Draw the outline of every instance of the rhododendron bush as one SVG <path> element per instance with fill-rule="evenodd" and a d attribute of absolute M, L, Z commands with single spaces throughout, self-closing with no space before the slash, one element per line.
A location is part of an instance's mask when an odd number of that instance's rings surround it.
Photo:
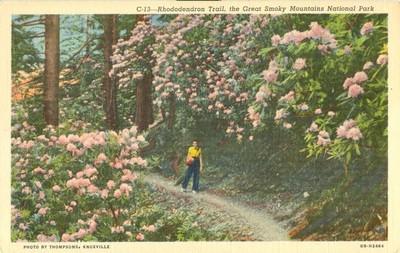
<path fill-rule="evenodd" d="M 321 155 L 343 161 L 346 174 L 350 162 L 355 155 L 361 155 L 361 147 L 374 149 L 385 157 L 387 145 L 387 22 L 385 16 L 319 15 L 284 15 L 278 16 L 260 15 L 177 15 L 173 20 L 146 35 L 153 42 L 147 45 L 152 52 L 151 56 L 153 69 L 154 103 L 164 111 L 178 110 L 184 119 L 183 124 L 190 124 L 192 118 L 197 123 L 205 120 L 223 125 L 227 135 L 236 137 L 238 141 L 254 139 L 259 131 L 268 131 L 272 128 L 281 127 L 296 136 L 304 136 L 305 148 L 298 147 L 310 156 Z M 124 68 L 120 65 L 128 66 L 127 62 L 117 60 L 121 58 L 127 59 L 134 65 L 141 62 L 141 55 L 132 58 L 129 50 L 122 51 L 137 35 L 144 36 L 142 31 L 136 31 L 128 42 L 120 42 L 115 52 L 115 68 L 125 73 L 131 73 L 131 68 Z M 299 28 L 293 29 L 287 23 L 298 24 Z M 176 99 L 177 109 L 171 106 Z M 131 80 L 141 76 L 138 72 Z M 119 81 L 122 86 L 126 79 Z"/>
<path fill-rule="evenodd" d="M 28 133 L 34 130 L 28 123 L 24 122 L 23 129 L 16 130 L 12 139 L 13 181 L 12 200 L 13 210 L 12 223 L 16 233 L 14 238 L 27 240 L 50 241 L 59 241 L 92 240 L 96 238 L 104 240 L 128 240 L 132 234 L 136 235 L 135 228 L 129 224 L 132 213 L 132 205 L 139 194 L 134 184 L 138 177 L 135 170 L 147 166 L 147 161 L 138 155 L 138 149 L 146 143 L 144 137 L 138 134 L 135 127 L 123 130 L 118 133 L 111 131 L 104 131 L 83 132 L 84 124 L 77 125 L 83 133 L 74 134 L 60 128 L 56 130 L 50 126 L 45 129 L 43 134 L 33 138 L 28 138 Z"/>

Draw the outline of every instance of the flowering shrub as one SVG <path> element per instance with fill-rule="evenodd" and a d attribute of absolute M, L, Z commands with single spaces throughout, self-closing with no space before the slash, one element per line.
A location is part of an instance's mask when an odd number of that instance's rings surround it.
<path fill-rule="evenodd" d="M 381 15 L 371 17 L 346 15 L 330 16 L 308 16 L 294 15 L 292 19 L 297 21 L 302 29 L 288 30 L 283 23 L 292 16 L 246 15 L 179 15 L 164 27 L 148 33 L 150 38 L 156 34 L 150 48 L 152 49 L 155 98 L 155 104 L 165 111 L 172 110 L 171 101 L 178 100 L 177 108 L 186 119 L 183 124 L 189 124 L 191 118 L 205 118 L 209 121 L 217 121 L 226 127 L 226 133 L 230 136 L 235 136 L 240 142 L 245 135 L 251 141 L 258 131 L 269 130 L 273 127 L 282 127 L 298 136 L 304 134 L 308 156 L 328 154 L 330 158 L 342 160 L 347 168 L 354 153 L 360 155 L 360 144 L 367 148 L 374 143 L 374 147 L 385 156 L 387 124 L 387 42 L 386 17 Z M 350 128 L 349 139 L 336 133 L 345 120 L 354 120 L 357 128 Z M 313 131 L 308 131 L 310 124 L 314 124 Z M 350 22 L 353 29 L 346 30 Z M 313 17 L 322 22 L 312 21 Z M 116 66 L 121 64 L 118 60 Z"/>
<path fill-rule="evenodd" d="M 56 135 L 56 130 L 49 126 L 44 134 L 31 139 L 24 139 L 19 136 L 12 139 L 13 180 L 12 185 L 13 212 L 12 222 L 14 240 L 62 241 L 91 240 L 98 238 L 105 240 L 125 240 L 137 234 L 135 228 L 129 225 L 131 212 L 131 206 L 138 194 L 135 184 L 138 177 L 134 170 L 148 166 L 146 161 L 137 154 L 140 147 L 146 143 L 144 137 L 138 134 L 135 127 L 123 130 L 118 133 L 112 131 L 104 132 L 97 131 L 78 134 L 62 134 Z M 25 124 L 25 132 L 32 129 Z"/>

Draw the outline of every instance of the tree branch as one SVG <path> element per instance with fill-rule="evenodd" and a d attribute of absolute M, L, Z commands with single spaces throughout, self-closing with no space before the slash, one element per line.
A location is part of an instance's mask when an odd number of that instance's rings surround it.
<path fill-rule="evenodd" d="M 43 24 L 44 26 L 44 19 L 42 18 L 39 19 L 31 20 L 20 23 L 15 23 L 16 25 L 23 26 L 28 26 L 41 25 Z"/>

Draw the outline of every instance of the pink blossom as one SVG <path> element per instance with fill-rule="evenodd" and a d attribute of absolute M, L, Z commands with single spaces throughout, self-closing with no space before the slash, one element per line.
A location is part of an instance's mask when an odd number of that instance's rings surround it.
<path fill-rule="evenodd" d="M 303 103 L 299 105 L 298 104 L 298 108 L 303 111 L 307 111 L 309 108 L 309 106 L 307 104 Z"/>
<path fill-rule="evenodd" d="M 359 140 L 363 137 L 361 132 L 359 128 L 357 127 L 354 127 L 350 128 L 347 132 L 346 138 L 355 140 Z"/>
<path fill-rule="evenodd" d="M 52 188 L 52 189 L 54 192 L 58 192 L 61 191 L 61 187 L 57 185 L 54 185 Z"/>
<path fill-rule="evenodd" d="M 74 144 L 70 143 L 68 143 L 67 148 L 66 146 L 67 151 L 72 152 L 76 150 L 77 148 Z"/>
<path fill-rule="evenodd" d="M 360 31 L 361 35 L 367 35 L 372 32 L 374 27 L 373 28 L 373 24 L 372 22 L 368 22 L 366 23 L 362 26 L 362 27 Z"/>
<path fill-rule="evenodd" d="M 87 177 L 91 177 L 94 174 L 98 173 L 97 169 L 89 165 L 86 165 L 86 166 L 83 172 Z"/>
<path fill-rule="evenodd" d="M 106 199 L 108 197 L 109 191 L 107 189 L 103 189 L 100 194 L 101 198 Z"/>
<path fill-rule="evenodd" d="M 110 189 L 114 188 L 115 186 L 115 182 L 111 180 L 110 179 L 107 183 L 107 187 Z"/>
<path fill-rule="evenodd" d="M 286 95 L 281 97 L 279 100 L 280 101 L 289 102 L 294 100 L 294 95 L 295 95 L 294 91 L 289 91 Z"/>
<path fill-rule="evenodd" d="M 76 173 L 76 177 L 78 178 L 82 178 L 84 174 L 84 172 L 82 171 L 80 171 Z"/>
<path fill-rule="evenodd" d="M 278 35 L 273 35 L 271 38 L 272 45 L 274 46 L 278 46 L 281 41 L 281 37 Z"/>
<path fill-rule="evenodd" d="M 99 190 L 95 185 L 91 184 L 87 187 L 88 192 L 91 193 L 97 193 Z"/>
<path fill-rule="evenodd" d="M 348 92 L 348 97 L 356 98 L 357 97 L 361 94 L 365 92 L 364 91 L 362 87 L 357 84 L 353 84 L 355 85 L 350 86 Z"/>
<path fill-rule="evenodd" d="M 343 126 L 339 126 L 336 131 L 337 137 L 340 138 L 345 138 L 347 135 L 347 129 L 346 127 L 342 125 Z"/>
<path fill-rule="evenodd" d="M 331 111 L 330 111 L 326 114 L 329 114 L 327 115 L 331 117 L 335 116 L 335 112 Z"/>
<path fill-rule="evenodd" d="M 114 197 L 118 199 L 119 198 L 120 198 L 122 194 L 120 190 L 118 188 L 116 191 L 115 189 L 113 196 L 114 194 Z"/>
<path fill-rule="evenodd" d="M 64 135 L 61 135 L 58 139 L 58 143 L 62 145 L 64 145 L 68 143 L 69 143 L 69 139 Z"/>
<path fill-rule="evenodd" d="M 352 81 L 359 84 L 361 83 L 367 80 L 368 80 L 368 76 L 367 75 L 364 71 L 362 71 L 355 73 L 355 74 L 352 80 L 354 80 Z"/>
<path fill-rule="evenodd" d="M 354 84 L 353 78 L 346 78 L 346 79 L 343 84 L 343 88 L 346 89 L 352 85 Z"/>
<path fill-rule="evenodd" d="M 382 54 L 378 56 L 376 63 L 379 65 L 384 65 L 388 63 L 388 55 L 384 54 Z"/>
<path fill-rule="evenodd" d="M 324 45 L 318 45 L 318 49 L 321 53 L 321 54 L 325 55 L 329 53 L 328 48 L 328 46 Z"/>
<path fill-rule="evenodd" d="M 39 199 L 44 199 L 45 197 L 45 193 L 42 191 L 40 191 L 39 194 Z"/>
<path fill-rule="evenodd" d="M 136 240 L 140 241 L 144 240 L 144 235 L 142 233 L 138 233 L 136 236 Z"/>
<path fill-rule="evenodd" d="M 40 208 L 38 212 L 38 214 L 42 216 L 46 215 L 47 211 L 49 208 L 47 207 L 43 207 L 45 208 Z"/>
<path fill-rule="evenodd" d="M 322 110 L 319 108 L 318 108 L 313 112 L 318 115 L 322 113 Z"/>
<path fill-rule="evenodd" d="M 77 233 L 74 233 L 73 236 L 75 239 L 80 239 L 84 237 L 87 233 L 87 231 L 85 229 L 81 228 L 80 228 Z"/>
<path fill-rule="evenodd" d="M 318 135 L 317 145 L 323 146 L 327 146 L 326 145 L 330 144 L 331 140 L 330 139 L 329 133 L 325 131 L 320 131 Z"/>
<path fill-rule="evenodd" d="M 154 225 L 150 225 L 148 226 L 144 225 L 143 228 L 145 231 L 150 232 L 155 232 L 156 231 L 156 227 Z"/>
<path fill-rule="evenodd" d="M 345 138 L 354 140 L 358 140 L 362 138 L 363 137 L 361 132 L 357 125 L 356 127 L 356 123 L 354 120 L 350 119 L 351 120 L 346 120 L 342 125 L 338 127 L 336 131 L 338 139 L 339 138 Z"/>
<path fill-rule="evenodd" d="M 288 129 L 292 128 L 292 124 L 285 122 L 284 121 L 283 126 L 284 128 Z"/>
<path fill-rule="evenodd" d="M 299 70 L 303 69 L 306 65 L 306 60 L 303 58 L 298 58 L 293 65 L 293 69 L 298 70 Z"/>
<path fill-rule="evenodd" d="M 370 61 L 369 61 L 365 63 L 363 67 L 363 70 L 368 70 L 374 66 L 374 64 Z"/>
<path fill-rule="evenodd" d="M 42 189 L 42 185 L 41 182 L 37 181 L 34 182 L 34 183 L 36 187 L 40 189 L 41 187 Z"/>
<path fill-rule="evenodd" d="M 97 224 L 95 220 L 90 220 L 89 223 L 89 228 L 88 230 L 90 234 L 91 232 L 91 234 L 95 232 L 97 228 Z"/>
<path fill-rule="evenodd" d="M 265 80 L 270 83 L 273 83 L 277 81 L 278 74 L 277 71 L 268 69 L 269 70 L 266 70 L 262 72 L 264 80 Z"/>
<path fill-rule="evenodd" d="M 311 132 L 315 132 L 319 131 L 319 126 L 314 122 L 312 122 L 310 126 L 307 130 Z"/>
<path fill-rule="evenodd" d="M 282 108 L 278 110 L 277 109 L 276 114 L 274 118 L 275 120 L 279 120 L 283 118 L 286 118 L 288 114 L 284 108 Z"/>
<path fill-rule="evenodd" d="M 64 233 L 61 238 L 61 240 L 65 242 L 70 241 L 71 241 L 72 238 L 71 237 L 68 233 Z"/>
<path fill-rule="evenodd" d="M 73 208 L 74 207 L 77 205 L 76 201 L 71 201 L 70 204 Z"/>
<path fill-rule="evenodd" d="M 115 227 L 111 227 L 111 233 L 123 233 L 125 230 L 123 226 L 119 226 Z"/>

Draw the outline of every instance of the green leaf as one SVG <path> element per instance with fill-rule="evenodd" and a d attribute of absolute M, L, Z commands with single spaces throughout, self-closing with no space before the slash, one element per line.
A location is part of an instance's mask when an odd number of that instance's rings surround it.
<path fill-rule="evenodd" d="M 277 48 L 275 47 L 267 47 L 269 48 L 264 48 L 259 51 L 258 55 L 264 57 L 270 53 L 271 52 L 275 50 L 277 50 Z"/>

